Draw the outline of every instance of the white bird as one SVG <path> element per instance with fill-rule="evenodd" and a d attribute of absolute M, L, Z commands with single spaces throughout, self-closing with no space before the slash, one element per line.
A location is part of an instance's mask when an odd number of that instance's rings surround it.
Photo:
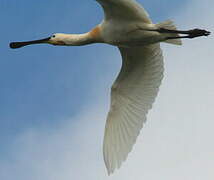
<path fill-rule="evenodd" d="M 157 24 L 153 24 L 144 8 L 134 0 L 97 0 L 101 5 L 104 11 L 105 17 L 103 21 L 89 32 L 82 34 L 64 34 L 58 33 L 44 39 L 33 41 L 9 43 L 11 48 L 18 48 L 32 44 L 46 43 L 54 45 L 77 46 L 95 43 L 105 43 L 116 46 L 119 48 L 123 60 L 121 70 L 111 89 L 111 106 L 108 115 L 105 130 L 103 149 L 104 160 L 109 175 L 113 173 L 115 169 L 120 167 L 123 161 L 125 161 L 128 155 L 136 141 L 141 129 L 146 121 L 146 116 L 148 111 L 151 107 L 157 95 L 160 84 L 163 77 L 163 73 L 164 69 L 162 52 L 160 48 L 160 42 L 165 42 L 178 45 L 181 45 L 181 38 L 192 38 L 202 36 L 207 36 L 211 33 L 204 30 L 196 29 L 185 31 L 178 31 L 171 20 Z M 187 34 L 184 36 L 179 36 L 179 34 Z"/>

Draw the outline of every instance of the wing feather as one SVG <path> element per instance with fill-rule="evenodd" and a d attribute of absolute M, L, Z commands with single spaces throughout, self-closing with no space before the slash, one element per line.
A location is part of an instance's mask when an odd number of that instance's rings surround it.
<path fill-rule="evenodd" d="M 98 4 L 99 2 L 103 8 L 105 15 L 105 19 L 108 20 L 112 19 L 117 20 L 127 20 L 125 21 L 131 20 L 129 21 L 140 20 L 141 22 L 150 23 L 151 23 L 151 21 L 148 14 L 144 8 L 138 3 L 134 0 L 97 0 Z"/>
<path fill-rule="evenodd" d="M 107 119 L 105 131 L 103 150 L 104 158 L 107 169 L 109 174 L 113 173 L 113 171 L 121 166 L 122 162 L 126 160 L 128 154 L 131 150 L 136 141 L 138 135 L 143 126 L 143 124 L 146 120 L 146 116 L 149 109 L 151 109 L 153 103 L 157 95 L 158 91 L 163 75 L 164 68 L 163 67 L 163 58 L 159 43 L 147 46 L 132 48 L 119 48 L 122 56 L 123 61 L 121 70 L 116 80 L 112 86 L 111 97 L 111 107 Z"/>

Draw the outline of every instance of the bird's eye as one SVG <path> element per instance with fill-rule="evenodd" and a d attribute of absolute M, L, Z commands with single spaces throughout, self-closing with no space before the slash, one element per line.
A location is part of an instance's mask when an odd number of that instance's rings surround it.
<path fill-rule="evenodd" d="M 57 36 L 53 35 L 51 36 L 54 38 Z"/>

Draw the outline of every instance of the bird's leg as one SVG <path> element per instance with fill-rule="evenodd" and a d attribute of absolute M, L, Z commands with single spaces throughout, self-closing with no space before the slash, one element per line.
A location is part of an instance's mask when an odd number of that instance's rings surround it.
<path fill-rule="evenodd" d="M 207 36 L 211 34 L 211 33 L 205 30 L 199 29 L 194 29 L 186 31 L 176 30 L 171 30 L 163 28 L 161 28 L 157 30 L 160 33 L 168 33 L 183 34 L 187 34 L 187 36 L 172 37 L 168 37 L 168 39 L 186 38 L 194 38 L 202 36 Z"/>

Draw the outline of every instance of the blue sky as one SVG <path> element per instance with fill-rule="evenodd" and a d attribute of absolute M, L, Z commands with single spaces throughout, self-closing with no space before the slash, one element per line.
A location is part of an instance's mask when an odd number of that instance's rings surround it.
<path fill-rule="evenodd" d="M 116 48 L 106 45 L 93 45 L 81 47 L 57 47 L 46 45 L 31 46 L 16 50 L 9 49 L 8 45 L 10 41 L 30 40 L 46 37 L 56 32 L 71 33 L 82 33 L 88 31 L 101 21 L 103 17 L 103 11 L 95 1 L 70 1 L 66 0 L 58 1 L 54 0 L 46 2 L 41 0 L 35 1 L 22 0 L 18 1 L 12 0 L 9 2 L 6 0 L 1 0 L 0 4 L 1 36 L 2 34 L 0 47 L 1 51 L 0 70 L 0 142 L 1 146 L 0 151 L 0 173 L 5 169 L 4 180 L 11 180 L 14 176 L 7 176 L 7 170 L 9 166 L 15 169 L 21 168 L 20 164 L 14 162 L 21 157 L 28 162 L 28 156 L 35 156 L 37 153 L 28 149 L 23 147 L 30 147 L 29 143 L 34 142 L 33 147 L 43 149 L 49 140 L 55 145 L 49 147 L 56 148 L 58 153 L 61 151 L 58 148 L 61 136 L 68 141 L 61 146 L 69 145 L 72 138 L 75 140 L 71 143 L 78 142 L 74 137 L 84 128 L 82 126 L 90 126 L 84 122 L 90 115 L 95 118 L 100 117 L 100 121 L 96 127 L 97 133 L 92 137 L 100 135 L 99 144 L 95 142 L 96 146 L 89 151 L 97 150 L 101 151 L 103 127 L 105 120 L 105 114 L 108 109 L 110 87 L 118 72 L 121 64 L 120 56 Z M 206 5 L 201 5 L 199 1 L 184 0 L 176 1 L 164 0 L 141 0 L 141 2 L 148 11 L 154 22 L 163 21 L 167 19 L 175 19 L 182 28 L 194 27 L 198 25 L 206 27 L 205 18 L 201 17 L 203 21 L 199 23 L 197 19 L 200 12 L 198 6 L 200 5 L 203 12 L 208 11 L 203 15 L 212 19 L 214 15 L 210 14 L 209 7 L 211 0 L 206 0 Z M 188 61 L 189 60 L 176 62 L 167 60 L 166 71 L 171 78 L 164 80 L 169 83 L 162 88 L 170 88 L 170 81 L 175 87 L 171 89 L 178 93 L 178 89 L 182 86 L 182 77 L 179 79 L 179 70 L 185 70 L 184 74 L 190 72 L 188 68 L 193 67 L 195 72 L 205 73 L 204 78 L 209 75 L 213 76 L 212 68 L 213 64 L 205 66 L 198 59 L 193 55 L 188 57 L 196 59 L 197 65 L 193 65 L 175 64 Z M 206 92 L 212 97 L 213 86 L 206 86 L 207 81 L 203 81 L 205 89 L 196 87 L 198 93 L 190 93 L 191 89 L 183 91 L 182 94 L 186 99 L 191 98 L 194 103 L 194 99 Z M 37 169 L 33 166 L 29 166 L 29 175 L 20 174 L 20 179 L 28 179 L 36 172 L 41 175 L 39 178 L 50 177 L 41 170 Z M 174 54 L 167 54 L 167 50 L 176 53 L 176 58 L 181 57 L 182 50 L 188 53 L 184 47 L 175 48 L 165 45 L 166 57 L 174 57 Z M 185 78 L 189 80 L 191 88 L 196 84 L 194 76 L 188 74 Z M 192 112 L 198 110 L 206 112 L 206 107 L 195 107 Z M 63 124 L 67 124 L 72 132 L 68 133 L 64 130 Z M 180 110 L 179 100 L 175 98 L 174 106 Z M 52 151 L 40 150 L 42 155 L 47 153 L 54 154 L 54 148 Z M 166 115 L 170 108 L 159 113 L 167 119 Z M 161 95 L 163 99 L 168 97 L 167 91 L 163 91 Z M 163 103 L 167 107 L 169 106 L 165 103 L 173 103 L 169 101 L 160 100 L 159 104 Z M 70 156 L 83 156 L 74 151 Z M 199 42 L 196 40 L 195 44 L 206 43 L 205 39 Z M 99 165 L 103 166 L 102 157 L 99 157 Z M 14 151 L 14 147 L 23 152 L 21 154 Z M 192 3 L 196 3 L 196 8 L 190 8 Z M 63 164 L 65 157 L 62 157 L 59 161 Z M 206 106 L 209 100 L 207 97 L 207 101 L 202 101 Z M 72 178 L 72 174 L 64 178 L 67 179 Z M 85 127 L 87 132 L 93 129 Z M 174 85 L 173 76 L 177 81 Z M 169 68 L 177 66 L 175 70 Z M 66 132 L 67 138 L 62 135 Z M 68 163 L 67 166 L 74 166 Z M 54 166 L 50 171 L 54 171 Z M 177 113 L 183 112 L 178 110 Z M 78 163 L 81 158 L 77 159 Z M 87 143 L 86 139 L 82 139 Z M 25 160 L 21 163 L 25 164 Z M 181 23 L 185 20 L 184 24 Z"/>

